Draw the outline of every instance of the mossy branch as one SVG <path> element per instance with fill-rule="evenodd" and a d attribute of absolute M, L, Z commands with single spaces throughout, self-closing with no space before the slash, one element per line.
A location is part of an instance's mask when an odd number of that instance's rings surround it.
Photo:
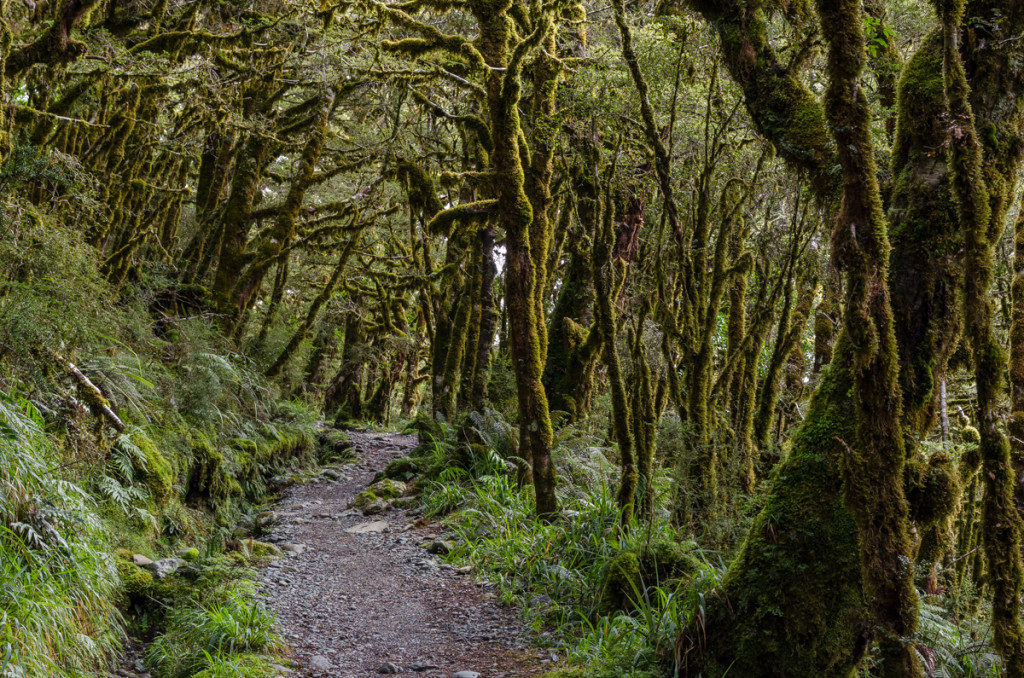
<path fill-rule="evenodd" d="M 481 223 L 494 213 L 499 202 L 495 199 L 487 199 L 469 203 L 465 203 L 439 212 L 428 222 L 426 227 L 427 231 L 435 235 L 450 236 L 455 227 L 459 225 L 466 227 Z"/>

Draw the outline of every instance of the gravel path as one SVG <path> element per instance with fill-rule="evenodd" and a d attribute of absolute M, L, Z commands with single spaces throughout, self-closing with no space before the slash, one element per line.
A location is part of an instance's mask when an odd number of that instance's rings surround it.
<path fill-rule="evenodd" d="M 411 510 L 392 509 L 370 518 L 347 508 L 352 500 L 391 459 L 405 455 L 417 442 L 413 435 L 351 433 L 359 461 L 310 483 L 288 489 L 270 517 L 274 525 L 266 539 L 284 548 L 288 554 L 263 571 L 264 592 L 292 649 L 298 675 L 313 678 L 351 678 L 392 673 L 406 673 L 432 678 L 448 678 L 459 671 L 478 672 L 481 678 L 538 676 L 551 667 L 545 656 L 527 645 L 525 633 L 514 612 L 497 604 L 486 586 L 442 563 L 418 545 L 440 536 L 441 526 L 423 520 Z M 351 533 L 351 528 L 367 529 L 384 529 L 379 532 Z"/>

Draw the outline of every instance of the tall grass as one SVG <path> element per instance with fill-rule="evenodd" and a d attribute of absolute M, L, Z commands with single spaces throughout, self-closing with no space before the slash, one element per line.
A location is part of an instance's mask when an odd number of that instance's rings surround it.
<path fill-rule="evenodd" d="M 54 464 L 58 457 L 42 430 L 41 419 L 30 403 L 0 393 L 0 675 L 14 678 L 44 676 L 74 678 L 103 668 L 120 644 L 120 618 L 112 602 L 116 576 L 111 559 L 105 554 L 102 527 L 82 489 L 55 476 L 48 464 Z"/>

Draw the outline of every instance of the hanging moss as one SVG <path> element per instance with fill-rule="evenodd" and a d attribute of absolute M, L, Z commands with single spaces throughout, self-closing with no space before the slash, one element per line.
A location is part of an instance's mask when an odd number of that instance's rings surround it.
<path fill-rule="evenodd" d="M 192 436 L 188 474 L 185 486 L 185 499 L 190 505 L 201 507 L 215 507 L 229 502 L 232 498 L 242 496 L 243 491 L 231 470 L 230 462 L 220 450 L 216 449 L 204 434 L 196 432 Z"/>
<path fill-rule="evenodd" d="M 174 484 L 176 479 L 176 472 L 172 464 L 160 451 L 155 443 L 147 436 L 140 433 L 132 434 L 132 441 L 142 453 L 143 463 L 135 469 L 141 477 L 148 488 L 155 504 L 159 508 L 164 508 L 175 496 Z"/>

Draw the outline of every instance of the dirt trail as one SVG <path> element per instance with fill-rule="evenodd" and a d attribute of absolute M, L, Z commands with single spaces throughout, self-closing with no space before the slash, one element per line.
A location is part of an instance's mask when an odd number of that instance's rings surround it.
<path fill-rule="evenodd" d="M 346 507 L 392 459 L 405 455 L 416 443 L 415 437 L 390 434 L 352 433 L 359 461 L 324 475 L 317 481 L 288 489 L 271 516 L 275 525 L 267 538 L 289 553 L 262 572 L 268 606 L 275 611 L 298 666 L 295 675 L 317 678 L 344 678 L 396 673 L 441 678 L 463 671 L 480 673 L 480 678 L 523 677 L 537 676 L 552 666 L 542 662 L 546 656 L 528 647 L 523 628 L 512 611 L 498 605 L 483 586 L 427 553 L 419 543 L 439 536 L 440 525 L 412 526 L 419 516 L 408 510 L 392 509 L 370 518 Z M 345 531 L 374 521 L 385 521 L 390 525 L 381 532 L 353 533 Z"/>

